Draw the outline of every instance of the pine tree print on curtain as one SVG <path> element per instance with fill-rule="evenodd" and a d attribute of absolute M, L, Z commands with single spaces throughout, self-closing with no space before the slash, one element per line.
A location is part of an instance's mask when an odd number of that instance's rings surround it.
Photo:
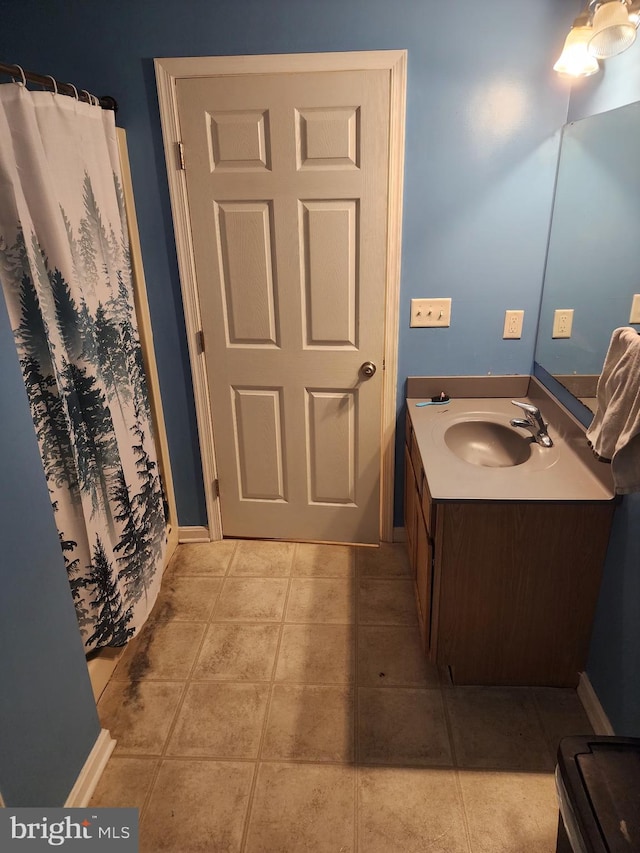
<path fill-rule="evenodd" d="M 0 279 L 10 316 L 79 625 L 86 650 L 123 645 L 144 622 L 157 596 L 166 542 L 163 489 L 158 468 L 142 358 L 133 303 L 130 257 L 113 113 L 49 92 L 31 92 L 19 84 L 0 85 Z"/>

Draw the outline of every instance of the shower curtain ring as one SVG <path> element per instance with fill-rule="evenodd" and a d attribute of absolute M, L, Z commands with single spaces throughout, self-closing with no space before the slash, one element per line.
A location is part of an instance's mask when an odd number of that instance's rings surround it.
<path fill-rule="evenodd" d="M 71 83 L 66 84 L 71 88 L 73 89 L 75 96 L 76 101 L 80 100 L 79 99 L 78 91 L 76 87 Z"/>
<path fill-rule="evenodd" d="M 96 97 L 86 90 L 82 88 L 81 93 L 82 93 L 86 95 L 89 105 L 93 106 L 95 105 L 97 100 Z"/>
<path fill-rule="evenodd" d="M 54 93 L 54 94 L 58 95 L 58 91 L 57 82 L 53 76 L 49 75 L 44 75 L 49 78 L 52 82 Z"/>
<path fill-rule="evenodd" d="M 21 66 L 16 64 L 14 67 L 19 69 L 20 73 L 22 77 L 22 80 L 20 84 L 26 87 L 27 82 L 25 73 L 22 67 Z M 16 82 L 15 79 L 14 82 Z"/>

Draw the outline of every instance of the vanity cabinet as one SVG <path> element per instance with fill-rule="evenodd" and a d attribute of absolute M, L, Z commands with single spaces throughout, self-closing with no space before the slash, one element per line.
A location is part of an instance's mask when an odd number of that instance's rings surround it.
<path fill-rule="evenodd" d="M 536 685 L 575 687 L 584 668 L 614 507 L 613 501 L 432 500 L 411 421 L 407 418 L 405 449 L 405 523 L 421 633 L 426 656 L 448 669 L 455 684 Z"/>
<path fill-rule="evenodd" d="M 424 471 L 413 433 L 409 424 L 408 442 L 405 448 L 405 523 L 410 561 L 413 574 L 420 629 L 425 650 L 428 654 L 431 647 L 431 637 L 433 570 L 433 546 L 431 508 L 431 503 Z"/>

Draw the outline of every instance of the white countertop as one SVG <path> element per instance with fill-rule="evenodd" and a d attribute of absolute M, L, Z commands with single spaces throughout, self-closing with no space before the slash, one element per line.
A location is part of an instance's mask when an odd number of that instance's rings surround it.
<path fill-rule="evenodd" d="M 555 444 L 549 449 L 532 442 L 530 458 L 524 463 L 508 467 L 487 467 L 475 465 L 463 460 L 447 446 L 444 436 L 449 426 L 461 421 L 475 420 L 496 422 L 509 427 L 511 418 L 523 416 L 508 398 L 463 398 L 452 400 L 448 403 L 417 408 L 418 399 L 407 399 L 407 405 L 431 495 L 434 500 L 606 501 L 613 499 L 613 490 L 595 474 L 591 466 L 606 464 L 597 461 L 589 449 L 583 436 L 566 440 L 550 422 L 548 432 Z M 517 428 L 512 428 L 526 440 L 527 432 Z"/>

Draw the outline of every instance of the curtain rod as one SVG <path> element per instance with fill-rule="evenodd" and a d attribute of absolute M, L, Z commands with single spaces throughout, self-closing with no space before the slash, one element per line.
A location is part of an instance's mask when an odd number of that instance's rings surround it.
<path fill-rule="evenodd" d="M 23 70 L 20 66 L 8 64 L 0 62 L 0 73 L 8 75 L 19 81 L 24 77 L 25 80 L 42 86 L 49 90 L 54 91 L 57 89 L 58 93 L 74 97 L 87 103 L 91 102 L 91 96 L 84 90 L 78 90 L 71 84 L 58 81 L 48 75 L 43 75 L 33 72 Z M 117 113 L 118 106 L 116 100 L 110 96 L 103 96 L 97 99 L 100 106 L 104 109 L 110 109 Z"/>

